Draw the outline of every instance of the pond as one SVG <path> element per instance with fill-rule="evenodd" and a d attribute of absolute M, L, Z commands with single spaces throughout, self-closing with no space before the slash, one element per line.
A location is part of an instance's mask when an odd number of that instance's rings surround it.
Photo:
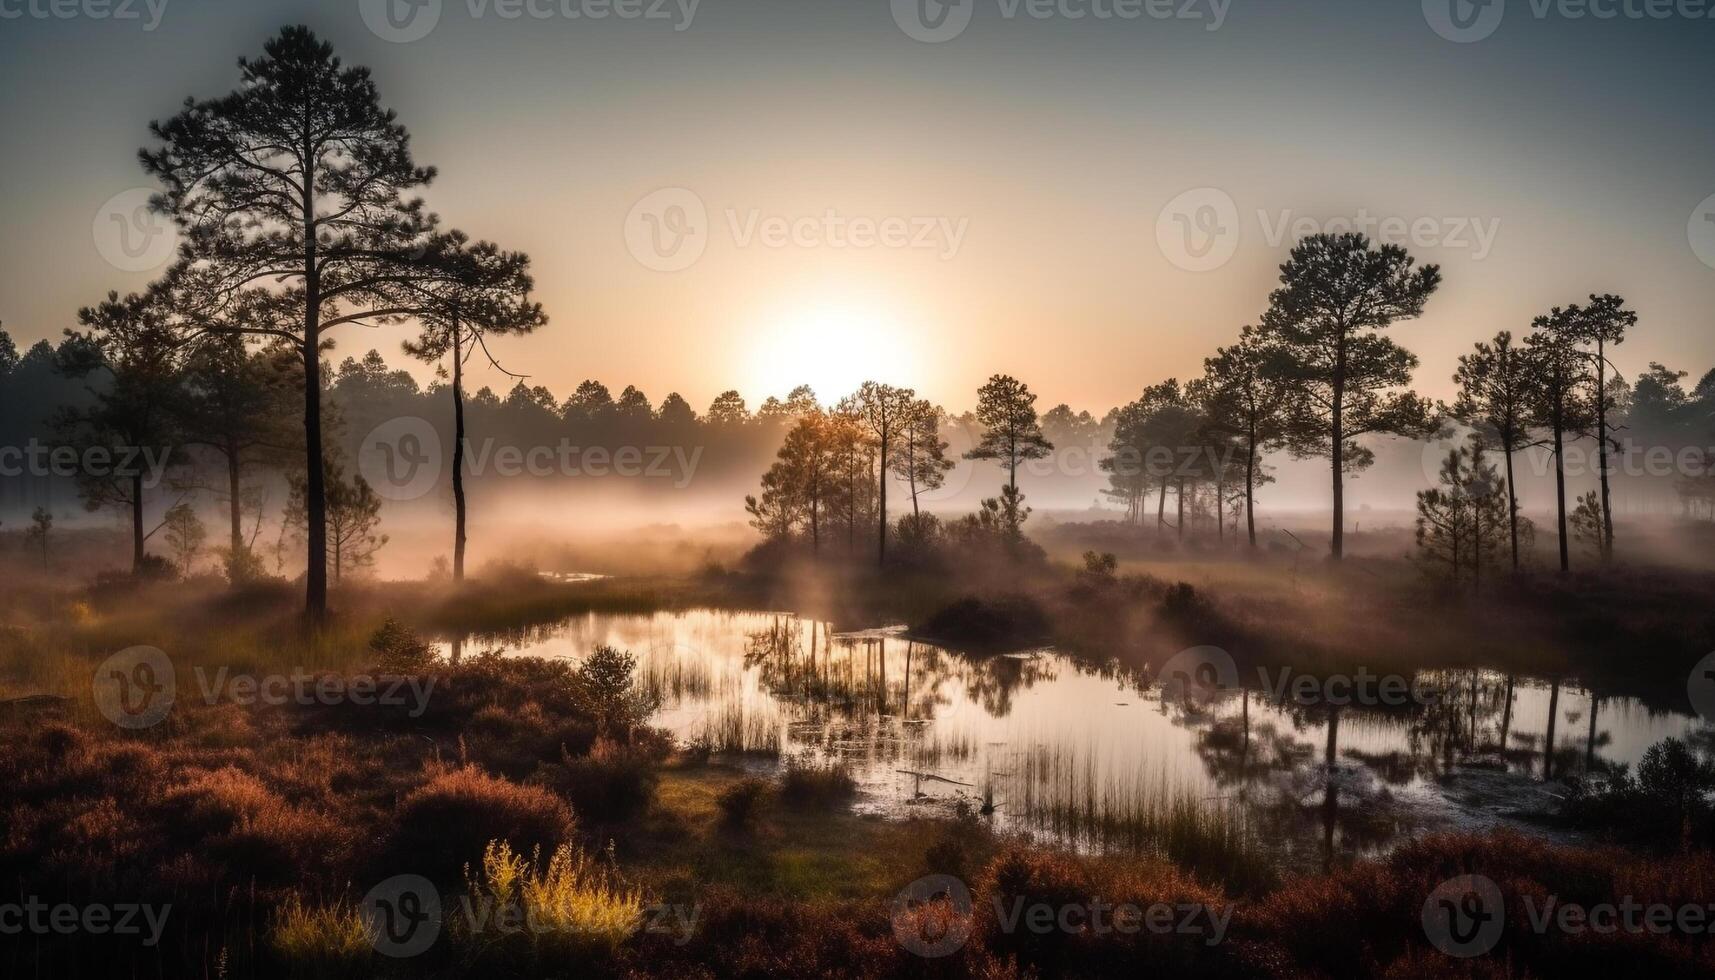
<path fill-rule="evenodd" d="M 760 770 L 790 759 L 845 762 L 860 785 L 858 810 L 894 815 L 923 810 L 974 811 L 1003 828 L 1045 833 L 1080 847 L 1144 846 L 1174 808 L 1192 807 L 1233 820 L 1288 864 L 1309 866 L 1385 849 L 1403 836 L 1438 828 L 1518 823 L 1553 806 L 1552 777 L 1638 760 L 1649 746 L 1670 735 L 1708 744 L 1712 729 L 1691 715 L 1651 710 L 1631 698 L 1596 698 L 1578 687 L 1481 670 L 1419 672 L 1410 682 L 1434 697 L 1393 709 L 1303 707 L 1267 688 L 1207 697 L 1171 696 L 1137 672 L 1044 650 L 993 657 L 963 656 L 910 637 L 900 627 L 846 633 L 794 614 L 695 610 L 638 615 L 586 614 L 514 635 L 468 637 L 459 647 L 577 660 L 602 643 L 634 653 L 640 682 L 661 698 L 656 723 L 687 744 L 701 741 Z"/>

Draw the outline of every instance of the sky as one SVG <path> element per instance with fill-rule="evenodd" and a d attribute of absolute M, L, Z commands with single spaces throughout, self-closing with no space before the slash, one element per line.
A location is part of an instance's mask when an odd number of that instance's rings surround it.
<path fill-rule="evenodd" d="M 1641 318 L 1616 359 L 1630 377 L 1657 360 L 1698 376 L 1715 364 L 1715 169 L 1707 96 L 1715 3 L 1635 0 L 1467 0 L 1286 2 L 1274 0 L 778 0 L 267 0 L 0 0 L 0 320 L 21 346 L 62 334 L 81 305 L 146 284 L 168 258 L 170 241 L 133 212 L 150 183 L 135 161 L 151 120 L 234 87 L 237 61 L 285 24 L 309 24 L 348 62 L 367 65 L 437 179 L 425 195 L 446 224 L 529 254 L 550 324 L 535 336 L 496 343 L 501 363 L 564 396 L 585 377 L 660 397 L 676 389 L 699 408 L 730 387 L 755 404 L 805 381 L 832 398 L 871 378 L 909 386 L 959 412 L 988 375 L 1024 378 L 1048 405 L 1064 402 L 1099 415 L 1162 378 L 1198 375 L 1203 358 L 1259 317 L 1294 237 L 1354 223 L 1442 266 L 1445 282 L 1422 318 L 1390 328 L 1422 360 L 1416 387 L 1449 398 L 1456 356 L 1503 328 L 1523 333 L 1534 314 L 1598 291 L 1624 294 Z M 398 364 L 405 329 L 338 328 L 338 358 L 376 348 Z M 504 375 L 479 371 L 475 382 L 506 387 Z"/>

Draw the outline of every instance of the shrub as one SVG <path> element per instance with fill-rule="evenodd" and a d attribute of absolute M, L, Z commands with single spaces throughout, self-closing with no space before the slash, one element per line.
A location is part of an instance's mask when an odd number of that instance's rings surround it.
<path fill-rule="evenodd" d="M 794 805 L 813 808 L 831 808 L 845 803 L 857 792 L 856 784 L 848 768 L 840 764 L 816 765 L 800 762 L 792 762 L 785 768 L 779 795 L 783 801 Z"/>
<path fill-rule="evenodd" d="M 721 811 L 723 823 L 730 829 L 742 829 L 754 823 L 767 803 L 774 787 L 767 781 L 756 777 L 745 777 L 721 792 L 717 799 L 717 805 Z"/>
<path fill-rule="evenodd" d="M 642 893 L 622 885 L 585 853 L 565 843 L 555 847 L 545 868 L 540 865 L 540 850 L 533 850 L 529 859 L 499 839 L 484 847 L 480 872 L 465 874 L 472 909 L 479 910 L 486 923 L 510 919 L 530 924 L 524 931 L 473 928 L 462 937 L 473 953 L 489 952 L 512 958 L 535 958 L 545 953 L 560 955 L 614 950 L 641 926 L 643 917 Z"/>
<path fill-rule="evenodd" d="M 652 698 L 635 688 L 633 682 L 636 660 L 632 655 L 602 644 L 577 668 L 574 677 L 574 689 L 579 707 L 597 723 L 598 731 L 613 737 L 628 739 L 633 730 L 643 725 L 658 706 Z"/>
<path fill-rule="evenodd" d="M 1002 650 L 1034 645 L 1045 641 L 1050 635 L 1048 616 L 1034 600 L 1024 595 L 1002 595 L 991 597 L 965 596 L 940 609 L 912 630 L 919 635 L 953 646 L 979 650 Z"/>
<path fill-rule="evenodd" d="M 554 848 L 571 837 L 576 827 L 571 809 L 551 792 L 538 786 L 516 784 L 469 767 L 441 773 L 405 797 L 398 808 L 395 857 L 426 869 L 423 873 L 437 880 L 454 880 L 465 863 L 479 859 L 490 841 L 506 841 L 519 848 Z"/>
<path fill-rule="evenodd" d="M 607 738 L 597 740 L 588 756 L 576 757 L 566 754 L 550 777 L 585 819 L 612 821 L 632 817 L 646 809 L 653 797 L 659 778 L 657 765 L 661 754 L 654 745 L 625 745 Z"/>
<path fill-rule="evenodd" d="M 389 616 L 370 638 L 368 647 L 376 657 L 377 666 L 382 673 L 396 675 L 415 675 L 428 670 L 434 665 L 436 658 L 432 648 L 412 630 Z"/>
<path fill-rule="evenodd" d="M 374 956 L 369 928 L 358 909 L 343 900 L 329 905 L 306 906 L 295 893 L 287 898 L 278 911 L 269 934 L 270 945 L 299 972 L 313 976 L 356 976 L 366 973 Z"/>

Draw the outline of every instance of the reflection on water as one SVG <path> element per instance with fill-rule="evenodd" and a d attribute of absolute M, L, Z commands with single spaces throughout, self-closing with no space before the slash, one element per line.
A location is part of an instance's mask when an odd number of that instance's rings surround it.
<path fill-rule="evenodd" d="M 989 658 L 969 658 L 908 638 L 898 628 L 842 633 L 796 615 L 696 610 L 639 615 L 588 614 L 513 635 L 469 637 L 456 647 L 578 659 L 601 643 L 631 651 L 639 660 L 640 682 L 662 697 L 657 723 L 685 741 L 705 740 L 715 750 L 844 760 L 863 791 L 859 808 L 890 813 L 913 807 L 970 807 L 1006 827 L 1041 829 L 1088 846 L 1127 842 L 1127 835 L 1162 817 L 1163 800 L 1193 801 L 1212 812 L 1243 813 L 1243 825 L 1288 859 L 1308 865 L 1379 850 L 1402 834 L 1437 825 L 1493 823 L 1499 810 L 1547 806 L 1540 780 L 1638 760 L 1650 745 L 1672 734 L 1708 742 L 1709 728 L 1685 715 L 1652 711 L 1630 698 L 1600 698 L 1566 684 L 1475 670 L 1420 673 L 1418 684 L 1439 694 L 1430 704 L 1382 709 L 1303 707 L 1252 688 L 1211 701 L 1167 700 L 1145 677 L 1113 664 L 1094 665 L 1049 651 Z"/>

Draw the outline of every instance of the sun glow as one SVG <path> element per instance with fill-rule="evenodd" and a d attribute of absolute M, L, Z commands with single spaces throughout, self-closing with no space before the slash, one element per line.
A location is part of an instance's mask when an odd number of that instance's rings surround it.
<path fill-rule="evenodd" d="M 746 360 L 746 371 L 759 400 L 770 395 L 783 398 L 794 385 L 809 384 L 823 404 L 830 404 L 853 391 L 867 379 L 908 386 L 918 383 L 920 346 L 916 332 L 895 316 L 858 303 L 827 302 L 777 315 L 756 335 L 755 346 Z"/>

